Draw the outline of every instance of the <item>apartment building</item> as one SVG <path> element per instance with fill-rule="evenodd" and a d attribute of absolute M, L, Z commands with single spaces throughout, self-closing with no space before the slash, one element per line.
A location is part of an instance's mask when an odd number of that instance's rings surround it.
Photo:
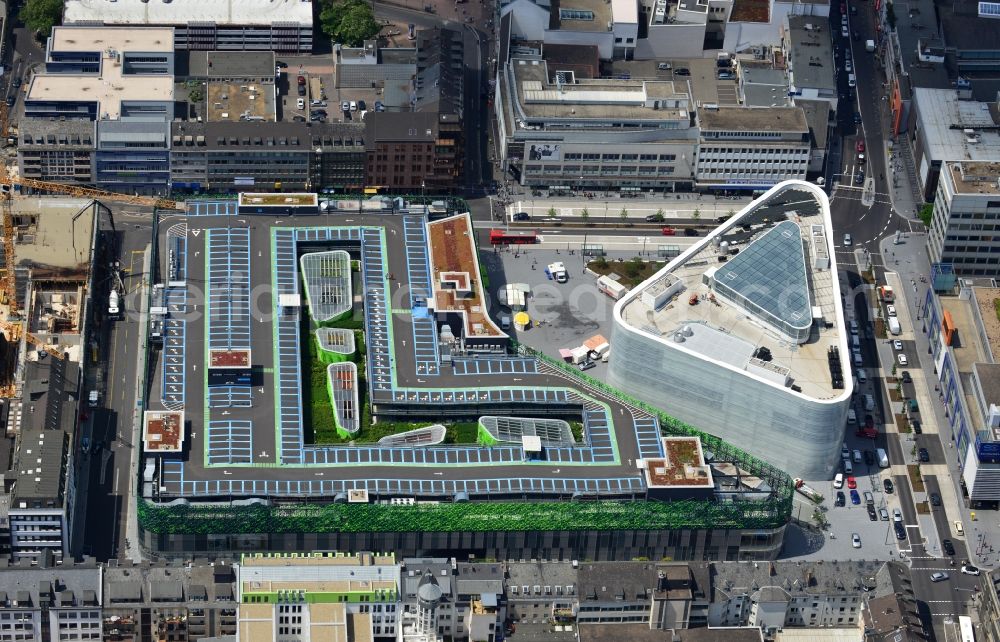
<path fill-rule="evenodd" d="M 63 19 L 65 25 L 148 27 L 167 27 L 175 32 L 175 45 L 178 50 L 224 50 L 247 51 L 256 50 L 286 53 L 311 53 L 313 37 L 313 6 L 311 0 L 160 0 L 68 0 L 65 4 Z"/>
<path fill-rule="evenodd" d="M 40 560 L 44 555 L 60 561 L 69 555 L 72 512 L 75 501 L 75 477 L 72 473 L 72 439 L 75 423 L 80 372 L 79 363 L 66 359 L 49 359 L 40 361 L 24 361 L 25 399 L 30 398 L 34 412 L 28 412 L 24 401 L 12 402 L 13 424 L 8 427 L 20 433 L 15 444 L 13 467 L 9 474 L 13 481 L 7 516 L 10 532 L 10 555 L 15 560 Z"/>
<path fill-rule="evenodd" d="M 197 564 L 134 564 L 126 562 L 106 567 L 103 578 L 103 608 L 101 615 L 105 639 L 117 642 L 141 642 L 147 640 L 168 640 L 182 642 L 237 634 L 237 604 L 234 598 L 234 567 L 228 563 L 202 561 Z"/>
<path fill-rule="evenodd" d="M 56 566 L 50 556 L 44 556 L 33 565 L 24 561 L 14 562 L 8 558 L 0 558 L 0 642 L 30 641 L 45 642 L 81 642 L 102 639 L 101 592 L 103 568 L 90 559 L 75 563 L 69 560 Z"/>
<path fill-rule="evenodd" d="M 151 193 L 165 192 L 169 183 L 169 123 L 173 116 L 173 81 L 174 65 L 173 32 L 168 28 L 114 29 L 89 27 L 55 27 L 46 46 L 45 71 L 34 75 L 28 84 L 21 123 L 21 141 L 30 143 L 18 153 L 19 168 L 23 176 L 48 178 L 47 169 L 56 169 L 54 176 L 78 182 L 93 182 L 112 190 Z M 87 154 L 88 126 L 93 143 L 90 159 Z"/>
<path fill-rule="evenodd" d="M 766 190 L 784 180 L 805 179 L 810 164 L 811 138 L 804 111 L 799 107 L 728 107 L 703 105 L 698 111 L 699 139 L 696 169 L 696 183 L 699 188 L 721 190 Z"/>
<path fill-rule="evenodd" d="M 933 213 L 927 241 L 928 253 L 932 263 L 950 264 L 957 276 L 984 277 L 1000 277 L 1000 235 L 993 234 L 1000 229 L 1000 156 L 997 161 L 965 161 L 944 163 L 939 179 L 933 206 Z"/>
<path fill-rule="evenodd" d="M 906 568 L 881 562 L 785 563 L 723 562 L 719 563 L 589 562 L 518 562 L 506 563 L 506 599 L 508 616 L 516 625 L 529 626 L 572 624 L 582 629 L 586 626 L 605 626 L 604 631 L 625 631 L 640 625 L 647 630 L 674 631 L 690 629 L 751 627 L 771 633 L 784 627 L 858 629 L 862 608 L 869 597 L 905 592 Z"/>

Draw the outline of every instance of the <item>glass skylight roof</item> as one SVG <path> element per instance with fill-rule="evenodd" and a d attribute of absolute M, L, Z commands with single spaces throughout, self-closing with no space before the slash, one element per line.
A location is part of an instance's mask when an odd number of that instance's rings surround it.
<path fill-rule="evenodd" d="M 715 272 L 715 286 L 717 291 L 763 322 L 799 343 L 808 339 L 812 324 L 812 317 L 805 251 L 799 227 L 795 222 L 786 220 L 781 222 L 744 248 Z"/>

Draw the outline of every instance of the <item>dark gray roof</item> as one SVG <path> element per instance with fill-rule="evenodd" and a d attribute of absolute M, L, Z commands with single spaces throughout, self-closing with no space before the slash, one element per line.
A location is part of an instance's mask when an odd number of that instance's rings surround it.
<path fill-rule="evenodd" d="M 211 78 L 233 79 L 265 77 L 269 76 L 273 79 L 275 71 L 275 54 L 271 51 L 207 51 L 206 56 L 206 77 Z"/>
<path fill-rule="evenodd" d="M 134 580 L 130 581 L 122 581 L 110 582 L 108 585 L 108 597 L 111 602 L 138 602 L 142 601 L 142 587 L 141 582 Z"/>
<path fill-rule="evenodd" d="M 438 129 L 438 113 L 415 113 L 377 112 L 368 114 L 365 120 L 366 129 L 365 140 L 368 149 L 373 149 L 377 142 L 383 142 L 432 143 L 437 139 Z"/>
<path fill-rule="evenodd" d="M 812 137 L 813 148 L 825 150 L 827 146 L 827 141 L 829 129 L 829 118 L 831 110 L 831 102 L 824 100 L 806 100 L 796 99 L 796 105 L 802 108 Z"/>
<path fill-rule="evenodd" d="M 603 601 L 625 600 L 623 601 L 647 600 L 657 586 L 658 576 L 657 564 L 652 562 L 600 562 L 580 564 L 578 577 L 579 581 L 578 595 L 581 599 Z"/>
<path fill-rule="evenodd" d="M 456 592 L 461 595 L 498 595 L 503 593 L 503 570 L 501 565 L 496 563 L 482 564 L 472 564 L 465 563 L 457 565 Z"/>
<path fill-rule="evenodd" d="M 183 600 L 183 586 L 181 582 L 176 580 L 172 581 L 154 581 L 150 582 L 150 601 L 173 601 L 178 602 Z"/>
<path fill-rule="evenodd" d="M 715 592 L 727 597 L 755 593 L 766 587 L 778 587 L 793 596 L 811 594 L 856 594 L 875 586 L 877 573 L 886 562 L 868 561 L 842 561 L 822 562 L 719 562 L 711 565 L 714 573 L 713 584 Z"/>
<path fill-rule="evenodd" d="M 450 114 L 462 115 L 463 107 L 464 52 L 462 34 L 442 27 L 419 31 L 417 41 L 416 111 L 431 111 Z"/>
<path fill-rule="evenodd" d="M 30 149 L 40 147 L 50 147 L 54 145 L 67 149 L 93 149 L 95 123 L 85 119 L 73 119 L 61 120 L 53 118 L 24 118 L 18 124 L 19 148 Z"/>
<path fill-rule="evenodd" d="M 987 405 L 994 404 L 1000 405 L 1000 364 L 981 363 L 973 363 L 973 372 L 981 388 L 985 401 Z"/>
<path fill-rule="evenodd" d="M 69 435 L 59 430 L 48 430 L 30 429 L 22 432 L 21 444 L 15 469 L 15 482 L 13 508 L 36 508 L 40 507 L 61 508 L 64 497 L 69 441 Z"/>
<path fill-rule="evenodd" d="M 365 127 L 363 123 L 336 123 L 320 124 L 289 122 L 222 122 L 200 123 L 188 121 L 171 123 L 171 140 L 172 148 L 179 151 L 186 149 L 193 151 L 206 150 L 231 150 L 235 148 L 266 150 L 277 148 L 310 151 L 318 147 L 354 147 L 359 151 L 363 150 Z"/>
<path fill-rule="evenodd" d="M 512 562 L 507 565 L 508 578 L 506 584 L 509 593 L 510 586 L 519 586 L 519 595 L 523 593 L 523 587 L 528 585 L 529 591 L 533 591 L 533 587 L 556 586 L 571 586 L 575 588 L 578 584 L 578 570 L 569 562 Z"/>
<path fill-rule="evenodd" d="M 0 585 L 4 586 L 0 594 L 0 610 L 8 606 L 8 600 L 16 600 L 37 607 L 43 600 L 50 600 L 51 606 L 79 606 L 96 604 L 96 591 L 100 589 L 101 570 L 92 558 L 81 561 L 65 560 L 62 565 L 49 567 L 22 565 L 5 558 L 0 563 Z"/>
<path fill-rule="evenodd" d="M 417 596 L 420 585 L 424 582 L 424 575 L 429 572 L 434 578 L 441 591 L 444 601 L 449 601 L 454 595 L 452 580 L 452 568 L 450 560 L 442 558 L 409 558 L 404 560 L 405 567 L 403 571 L 403 593 L 404 599 L 411 600 Z"/>

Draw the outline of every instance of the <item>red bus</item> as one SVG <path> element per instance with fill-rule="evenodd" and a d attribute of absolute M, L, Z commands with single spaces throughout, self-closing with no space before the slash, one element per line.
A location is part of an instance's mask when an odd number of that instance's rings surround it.
<path fill-rule="evenodd" d="M 492 229 L 490 232 L 490 244 L 495 245 L 522 244 L 533 244 L 537 243 L 537 235 L 533 232 L 508 232 L 498 229 Z"/>

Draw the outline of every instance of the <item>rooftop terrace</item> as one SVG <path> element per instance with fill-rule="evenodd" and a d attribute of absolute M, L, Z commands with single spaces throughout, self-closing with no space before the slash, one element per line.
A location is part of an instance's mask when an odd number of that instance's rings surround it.
<path fill-rule="evenodd" d="M 801 187 L 785 187 L 733 217 L 702 242 L 683 253 L 641 287 L 622 307 L 623 321 L 677 348 L 742 371 L 781 387 L 797 386 L 805 396 L 830 400 L 844 393 L 833 385 L 828 358 L 829 348 L 845 349 L 836 275 L 832 263 L 833 249 L 829 231 L 829 214 L 814 194 Z"/>
<path fill-rule="evenodd" d="M 183 449 L 184 433 L 184 413 L 167 411 L 146 411 L 144 419 L 143 439 L 145 453 L 179 452 Z"/>
<path fill-rule="evenodd" d="M 463 316 L 465 337 L 486 336 L 504 338 L 508 337 L 494 323 L 487 312 L 479 264 L 471 222 L 468 213 L 454 216 L 427 224 L 431 252 L 430 261 L 432 268 L 433 308 L 439 312 L 457 312 Z M 468 279 L 466 290 L 458 287 L 463 280 L 456 275 L 464 273 Z"/>
<path fill-rule="evenodd" d="M 706 463 L 698 439 L 689 437 L 670 437 L 662 439 L 666 454 L 666 458 L 645 460 L 647 484 L 652 488 L 659 488 L 676 486 L 693 487 L 699 486 L 710 488 L 714 485 L 710 468 Z"/>

